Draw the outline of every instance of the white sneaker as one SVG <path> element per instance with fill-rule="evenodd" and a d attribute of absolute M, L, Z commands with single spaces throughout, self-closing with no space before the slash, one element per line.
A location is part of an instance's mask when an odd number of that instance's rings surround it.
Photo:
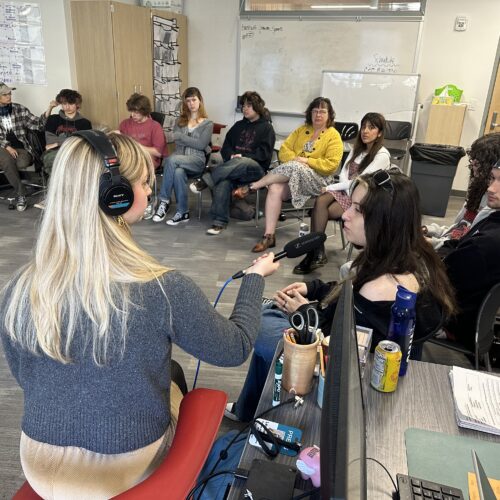
<path fill-rule="evenodd" d="M 148 220 L 152 218 L 153 216 L 154 209 L 153 207 L 153 203 L 149 203 L 147 207 L 144 212 L 143 217 L 144 220 Z"/>
<path fill-rule="evenodd" d="M 161 222 L 165 219 L 170 206 L 169 202 L 165 201 L 161 201 L 156 212 L 153 217 L 153 222 Z"/>
<path fill-rule="evenodd" d="M 189 212 L 182 214 L 178 212 L 176 212 L 173 218 L 168 220 L 166 223 L 168 225 L 175 226 L 182 222 L 189 222 L 190 219 Z"/>
<path fill-rule="evenodd" d="M 27 206 L 26 196 L 18 196 L 16 200 L 16 207 L 17 211 L 21 211 L 19 212 L 26 210 Z"/>
<path fill-rule="evenodd" d="M 219 235 L 224 229 L 224 227 L 222 226 L 216 225 L 212 225 L 212 227 L 207 230 L 206 233 L 210 235 Z"/>
<path fill-rule="evenodd" d="M 43 210 L 45 210 L 46 206 L 45 205 L 45 200 L 41 200 L 40 202 L 34 204 L 34 207 Z"/>
<path fill-rule="evenodd" d="M 235 402 L 231 402 L 226 404 L 226 407 L 224 411 L 224 416 L 229 419 L 233 421 L 240 421 L 236 414 L 234 413 L 235 409 Z"/>

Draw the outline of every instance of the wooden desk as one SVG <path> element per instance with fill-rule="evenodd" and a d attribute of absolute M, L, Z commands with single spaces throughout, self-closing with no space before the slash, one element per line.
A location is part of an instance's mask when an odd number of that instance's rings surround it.
<path fill-rule="evenodd" d="M 375 458 L 384 464 L 395 479 L 397 473 L 408 473 L 404 435 L 405 430 L 412 427 L 454 435 L 467 436 L 500 443 L 500 437 L 466 429 L 459 428 L 456 423 L 450 384 L 448 376 L 450 366 L 411 361 L 407 375 L 400 380 L 397 391 L 389 394 L 381 393 L 370 387 L 371 363 L 370 358 L 363 381 L 363 389 L 366 407 L 367 443 L 367 457 Z M 304 406 L 297 410 L 288 405 L 273 412 L 266 418 L 301 428 L 303 432 L 302 443 L 304 447 L 319 443 L 321 410 L 316 403 L 317 391 L 317 378 L 313 391 L 306 396 Z M 375 462 L 367 461 L 367 470 L 368 500 L 382 500 L 391 499 L 393 486 L 385 472 Z M 239 466 L 248 470 L 253 459 L 266 457 L 261 451 L 247 444 L 244 450 Z M 271 400 L 274 375 L 270 372 L 256 413 L 263 411 L 271 405 Z M 238 498 L 244 481 L 235 479 L 229 498 L 233 499 Z M 295 458 L 280 455 L 275 460 L 281 463 L 295 464 Z M 289 396 L 283 390 L 282 401 Z M 431 402 L 436 400 L 437 404 L 432 406 Z"/>

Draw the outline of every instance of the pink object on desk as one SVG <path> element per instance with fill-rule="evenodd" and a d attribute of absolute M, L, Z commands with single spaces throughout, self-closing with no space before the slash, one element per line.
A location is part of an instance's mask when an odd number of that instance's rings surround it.
<path fill-rule="evenodd" d="M 306 480 L 310 478 L 314 487 L 319 487 L 321 483 L 320 476 L 320 448 L 316 446 L 306 448 L 301 451 L 297 460 L 296 465 L 301 474 L 302 478 Z"/>

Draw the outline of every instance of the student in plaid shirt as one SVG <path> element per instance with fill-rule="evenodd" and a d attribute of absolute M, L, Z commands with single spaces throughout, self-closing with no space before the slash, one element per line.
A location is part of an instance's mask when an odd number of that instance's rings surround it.
<path fill-rule="evenodd" d="M 16 194 L 16 207 L 18 211 L 24 211 L 27 205 L 25 195 L 25 188 L 20 179 L 19 170 L 27 167 L 33 162 L 26 136 L 27 129 L 36 130 L 43 130 L 45 123 L 53 108 L 58 105 L 55 101 L 51 101 L 48 108 L 40 117 L 36 117 L 25 107 L 17 103 L 12 103 L 11 91 L 16 89 L 12 88 L 0 81 L 0 170 L 3 170 L 7 179 L 14 189 Z"/>

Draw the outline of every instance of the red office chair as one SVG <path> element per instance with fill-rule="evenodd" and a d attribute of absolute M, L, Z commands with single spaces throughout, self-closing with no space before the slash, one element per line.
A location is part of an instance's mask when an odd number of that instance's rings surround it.
<path fill-rule="evenodd" d="M 227 399 L 227 394 L 218 390 L 199 388 L 191 391 L 184 397 L 181 403 L 178 424 L 170 450 L 160 466 L 144 481 L 138 484 L 129 490 L 113 498 L 120 500 L 151 500 L 159 498 L 160 493 L 168 492 L 168 497 L 174 499 L 185 498 L 189 491 L 194 486 L 215 439 L 222 420 Z M 14 496 L 12 500 L 36 500 L 41 499 L 31 488 L 26 481 Z"/>

